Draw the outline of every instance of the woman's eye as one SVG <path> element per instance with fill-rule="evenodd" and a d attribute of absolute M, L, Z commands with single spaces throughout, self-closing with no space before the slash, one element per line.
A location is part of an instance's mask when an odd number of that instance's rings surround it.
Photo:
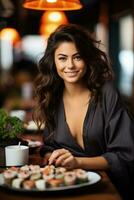
<path fill-rule="evenodd" d="M 80 59 L 81 61 L 81 56 L 76 56 L 74 59 L 79 61 Z"/>
<path fill-rule="evenodd" d="M 58 59 L 62 61 L 65 61 L 66 59 L 66 57 L 59 57 Z"/>

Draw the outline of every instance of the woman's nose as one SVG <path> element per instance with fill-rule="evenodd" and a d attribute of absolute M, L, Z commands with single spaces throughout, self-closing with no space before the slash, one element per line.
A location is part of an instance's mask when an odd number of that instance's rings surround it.
<path fill-rule="evenodd" d="M 68 59 L 67 67 L 70 69 L 74 68 L 74 64 L 73 59 Z"/>

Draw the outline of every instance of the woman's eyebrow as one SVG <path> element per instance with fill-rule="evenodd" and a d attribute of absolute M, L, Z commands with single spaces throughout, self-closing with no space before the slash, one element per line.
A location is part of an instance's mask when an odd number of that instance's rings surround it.
<path fill-rule="evenodd" d="M 58 56 L 67 56 L 67 55 L 60 53 L 59 52 Z"/>
<path fill-rule="evenodd" d="M 66 56 L 67 58 L 68 55 L 60 53 L 59 52 L 58 56 Z M 81 53 L 77 52 L 72 55 L 73 56 L 75 56 L 80 54 Z"/>

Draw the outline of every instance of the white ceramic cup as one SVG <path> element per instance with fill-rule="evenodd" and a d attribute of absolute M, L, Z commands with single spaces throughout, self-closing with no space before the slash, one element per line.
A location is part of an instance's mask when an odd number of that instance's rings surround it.
<path fill-rule="evenodd" d="M 27 164 L 28 164 L 29 158 L 29 148 L 28 146 L 20 145 L 21 146 L 17 145 L 13 145 L 9 146 L 6 146 L 5 149 L 5 160 L 6 166 L 21 166 Z"/>

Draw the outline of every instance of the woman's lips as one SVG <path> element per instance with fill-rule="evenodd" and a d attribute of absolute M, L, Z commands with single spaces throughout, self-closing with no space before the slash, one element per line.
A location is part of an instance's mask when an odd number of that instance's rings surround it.
<path fill-rule="evenodd" d="M 79 71 L 73 71 L 69 72 L 65 72 L 65 74 L 69 76 L 69 77 L 76 76 L 78 72 Z"/>
<path fill-rule="evenodd" d="M 75 74 L 79 72 L 77 71 L 68 71 L 70 72 L 66 72 L 64 73 L 71 74 Z"/>

